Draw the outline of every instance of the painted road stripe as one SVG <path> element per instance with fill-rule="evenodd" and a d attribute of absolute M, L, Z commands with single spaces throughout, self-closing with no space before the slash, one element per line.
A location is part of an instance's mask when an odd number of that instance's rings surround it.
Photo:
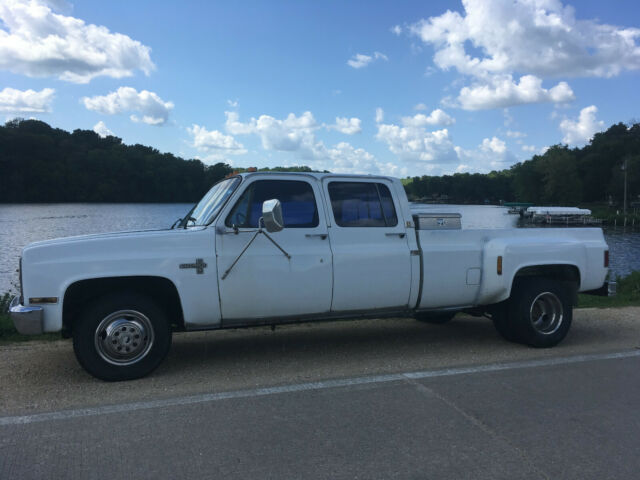
<path fill-rule="evenodd" d="M 546 367 L 602 360 L 622 359 L 640 356 L 640 350 L 634 350 L 615 353 L 601 354 L 593 354 L 505 363 L 499 363 L 466 367 L 412 372 L 322 381 L 263 388 L 178 397 L 158 400 L 57 411 L 29 415 L 0 417 L 0 426 L 20 425 L 57 420 L 66 420 L 76 418 L 159 408 L 190 405 L 232 399 L 250 398 L 278 394 L 291 393 L 326 389 L 361 385 L 386 383 L 411 379 L 421 379 L 502 371 L 527 368 Z"/>

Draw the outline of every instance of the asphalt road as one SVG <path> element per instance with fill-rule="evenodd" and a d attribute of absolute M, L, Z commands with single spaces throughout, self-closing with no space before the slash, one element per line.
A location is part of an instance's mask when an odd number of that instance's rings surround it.
<path fill-rule="evenodd" d="M 137 381 L 112 384 L 93 379 L 77 366 L 69 342 L 0 346 L 0 478 L 551 478 L 638 478 L 640 442 L 640 308 L 621 309 L 576 311 L 573 328 L 564 343 L 554 349 L 538 350 L 503 342 L 488 321 L 461 316 L 448 325 L 434 326 L 403 319 L 345 322 L 277 328 L 176 335 L 170 358 L 151 376 Z"/>

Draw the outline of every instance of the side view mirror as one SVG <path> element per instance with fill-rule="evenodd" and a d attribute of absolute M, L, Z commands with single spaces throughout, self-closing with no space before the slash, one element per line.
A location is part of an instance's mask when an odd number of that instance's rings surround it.
<path fill-rule="evenodd" d="M 281 204 L 278 199 L 271 199 L 263 202 L 262 211 L 262 218 L 265 228 L 269 233 L 278 232 L 284 228 L 284 224 Z"/>

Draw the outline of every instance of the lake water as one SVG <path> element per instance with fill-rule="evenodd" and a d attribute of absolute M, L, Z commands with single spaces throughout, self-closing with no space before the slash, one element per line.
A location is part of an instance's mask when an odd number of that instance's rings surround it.
<path fill-rule="evenodd" d="M 176 219 L 184 216 L 193 204 L 14 204 L 0 204 L 0 292 L 17 291 L 18 277 L 16 271 L 22 248 L 31 242 L 56 238 L 78 235 L 119 231 L 162 228 L 169 227 Z"/>
<path fill-rule="evenodd" d="M 16 272 L 19 257 L 24 246 L 35 241 L 84 234 L 144 229 L 167 228 L 178 218 L 184 216 L 192 205 L 188 204 L 19 204 L 13 205 L 1 204 L 0 209 L 0 292 L 17 291 L 18 276 Z M 494 228 L 505 229 L 517 227 L 518 216 L 508 214 L 506 208 L 493 206 L 426 205 L 423 207 L 434 211 L 462 213 L 462 227 L 467 229 L 484 228 Z M 625 231 L 620 228 L 605 230 L 605 236 L 610 247 L 612 271 L 619 275 L 624 275 L 633 270 L 640 270 L 640 231 Z"/>

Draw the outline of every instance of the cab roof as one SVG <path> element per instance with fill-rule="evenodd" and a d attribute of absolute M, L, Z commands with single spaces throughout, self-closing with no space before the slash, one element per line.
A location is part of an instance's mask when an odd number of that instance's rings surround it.
<path fill-rule="evenodd" d="M 246 172 L 240 173 L 234 176 L 240 176 L 244 178 L 248 178 L 254 176 L 274 175 L 295 176 L 303 176 L 315 178 L 320 181 L 326 178 L 342 178 L 365 179 L 385 179 L 391 181 L 397 180 L 396 177 L 382 175 L 360 174 L 347 174 L 335 173 L 313 172 L 289 172 L 267 171 L 257 171 L 255 172 Z"/>

